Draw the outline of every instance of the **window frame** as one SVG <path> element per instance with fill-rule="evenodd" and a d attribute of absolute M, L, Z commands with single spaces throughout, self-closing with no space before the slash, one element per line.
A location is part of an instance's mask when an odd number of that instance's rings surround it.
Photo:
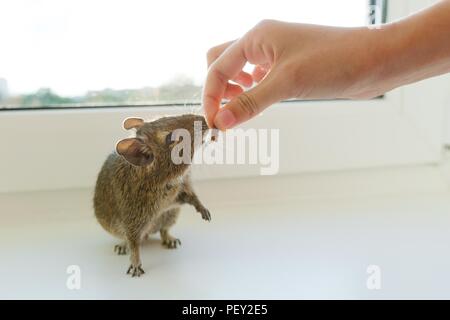
<path fill-rule="evenodd" d="M 450 98 L 447 93 L 450 76 L 442 76 L 389 92 L 379 99 L 368 100 L 290 101 L 277 104 L 242 126 L 242 128 L 280 128 L 280 174 L 295 174 L 309 172 L 363 168 L 398 165 L 435 164 L 441 159 L 445 105 Z M 92 188 L 99 170 L 108 153 L 112 151 L 116 141 L 129 135 L 120 125 L 125 117 L 138 116 L 146 118 L 181 113 L 192 110 L 177 106 L 64 108 L 58 109 L 3 110 L 0 114 L 0 143 L 6 150 L 0 158 L 0 192 L 71 188 Z M 259 175 L 259 168 L 249 166 L 206 165 L 193 167 L 196 179 L 245 178 Z M 411 0 L 407 2 L 389 1 L 388 20 L 394 20 L 430 3 L 426 0 Z"/>
<path fill-rule="evenodd" d="M 6 111 L 28 111 L 51 110 L 62 110 L 71 109 L 75 110 L 90 109 L 127 108 L 131 107 L 134 108 L 163 107 L 186 107 L 197 108 L 201 106 L 200 102 L 195 103 L 159 103 L 149 104 L 145 103 L 108 105 L 89 105 L 83 106 L 47 105 L 33 107 L 29 106 L 7 107 L 0 107 L 0 113 Z M 369 9 L 369 19 L 371 19 L 372 24 L 385 23 L 387 18 L 387 14 L 388 0 L 368 0 L 368 5 L 377 9 L 372 11 Z M 297 102 L 302 103 L 306 100 L 288 100 L 281 103 L 288 103 Z M 378 97 L 383 99 L 383 96 Z"/>

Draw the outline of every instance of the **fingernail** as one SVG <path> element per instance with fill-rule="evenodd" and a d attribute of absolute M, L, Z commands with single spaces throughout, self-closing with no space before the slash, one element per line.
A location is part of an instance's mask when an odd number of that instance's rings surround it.
<path fill-rule="evenodd" d="M 236 119 L 232 112 L 227 109 L 223 109 L 218 112 L 214 121 L 215 126 L 220 129 L 227 129 L 231 127 L 236 123 Z"/>

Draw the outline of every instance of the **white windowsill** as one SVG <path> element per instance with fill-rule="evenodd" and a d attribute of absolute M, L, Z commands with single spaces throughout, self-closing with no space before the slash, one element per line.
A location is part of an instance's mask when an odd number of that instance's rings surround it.
<path fill-rule="evenodd" d="M 142 259 L 146 273 L 142 278 L 132 279 L 125 275 L 129 257 L 116 256 L 112 249 L 116 241 L 99 227 L 93 216 L 90 189 L 1 194 L 0 248 L 4 262 L 0 267 L 0 298 L 147 298 L 151 299 L 332 298 L 449 298 L 448 257 L 447 251 L 450 240 L 450 194 L 444 166 L 420 166 L 304 175 L 198 182 L 196 188 L 202 200 L 212 213 L 212 223 L 205 222 L 190 207 L 184 207 L 180 219 L 173 232 L 183 243 L 179 249 L 173 251 L 162 248 L 157 236 L 142 248 Z M 66 288 L 66 268 L 70 265 L 80 265 L 82 273 L 82 290 L 72 292 Z M 378 264 L 382 271 L 382 290 L 372 292 L 366 288 L 367 265 Z"/>

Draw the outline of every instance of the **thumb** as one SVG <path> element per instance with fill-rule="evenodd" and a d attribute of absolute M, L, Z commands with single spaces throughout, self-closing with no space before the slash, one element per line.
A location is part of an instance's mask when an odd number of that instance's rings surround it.
<path fill-rule="evenodd" d="M 282 96 L 280 90 L 280 82 L 275 80 L 276 78 L 273 72 L 269 72 L 265 78 L 257 85 L 251 89 L 239 95 L 233 99 L 222 108 L 218 112 L 214 120 L 215 127 L 221 130 L 229 129 L 252 118 L 261 112 L 270 105 L 281 100 Z"/>

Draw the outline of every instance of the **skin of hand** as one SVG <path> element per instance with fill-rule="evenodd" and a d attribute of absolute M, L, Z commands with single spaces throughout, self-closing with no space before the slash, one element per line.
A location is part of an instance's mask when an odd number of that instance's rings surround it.
<path fill-rule="evenodd" d="M 208 125 L 223 130 L 233 127 L 252 118 L 273 103 L 289 98 L 308 99 L 332 99 L 336 98 L 365 99 L 377 96 L 397 87 L 450 71 L 450 0 L 443 0 L 431 7 L 399 21 L 377 27 L 367 27 L 345 28 L 283 22 L 271 20 L 262 21 L 240 38 L 210 49 L 207 54 L 208 70 L 202 99 Z M 242 71 L 247 62 L 255 66 L 252 74 Z M 221 99 L 231 99 L 226 105 L 221 107 Z M 252 87 L 244 92 L 243 87 Z"/>

